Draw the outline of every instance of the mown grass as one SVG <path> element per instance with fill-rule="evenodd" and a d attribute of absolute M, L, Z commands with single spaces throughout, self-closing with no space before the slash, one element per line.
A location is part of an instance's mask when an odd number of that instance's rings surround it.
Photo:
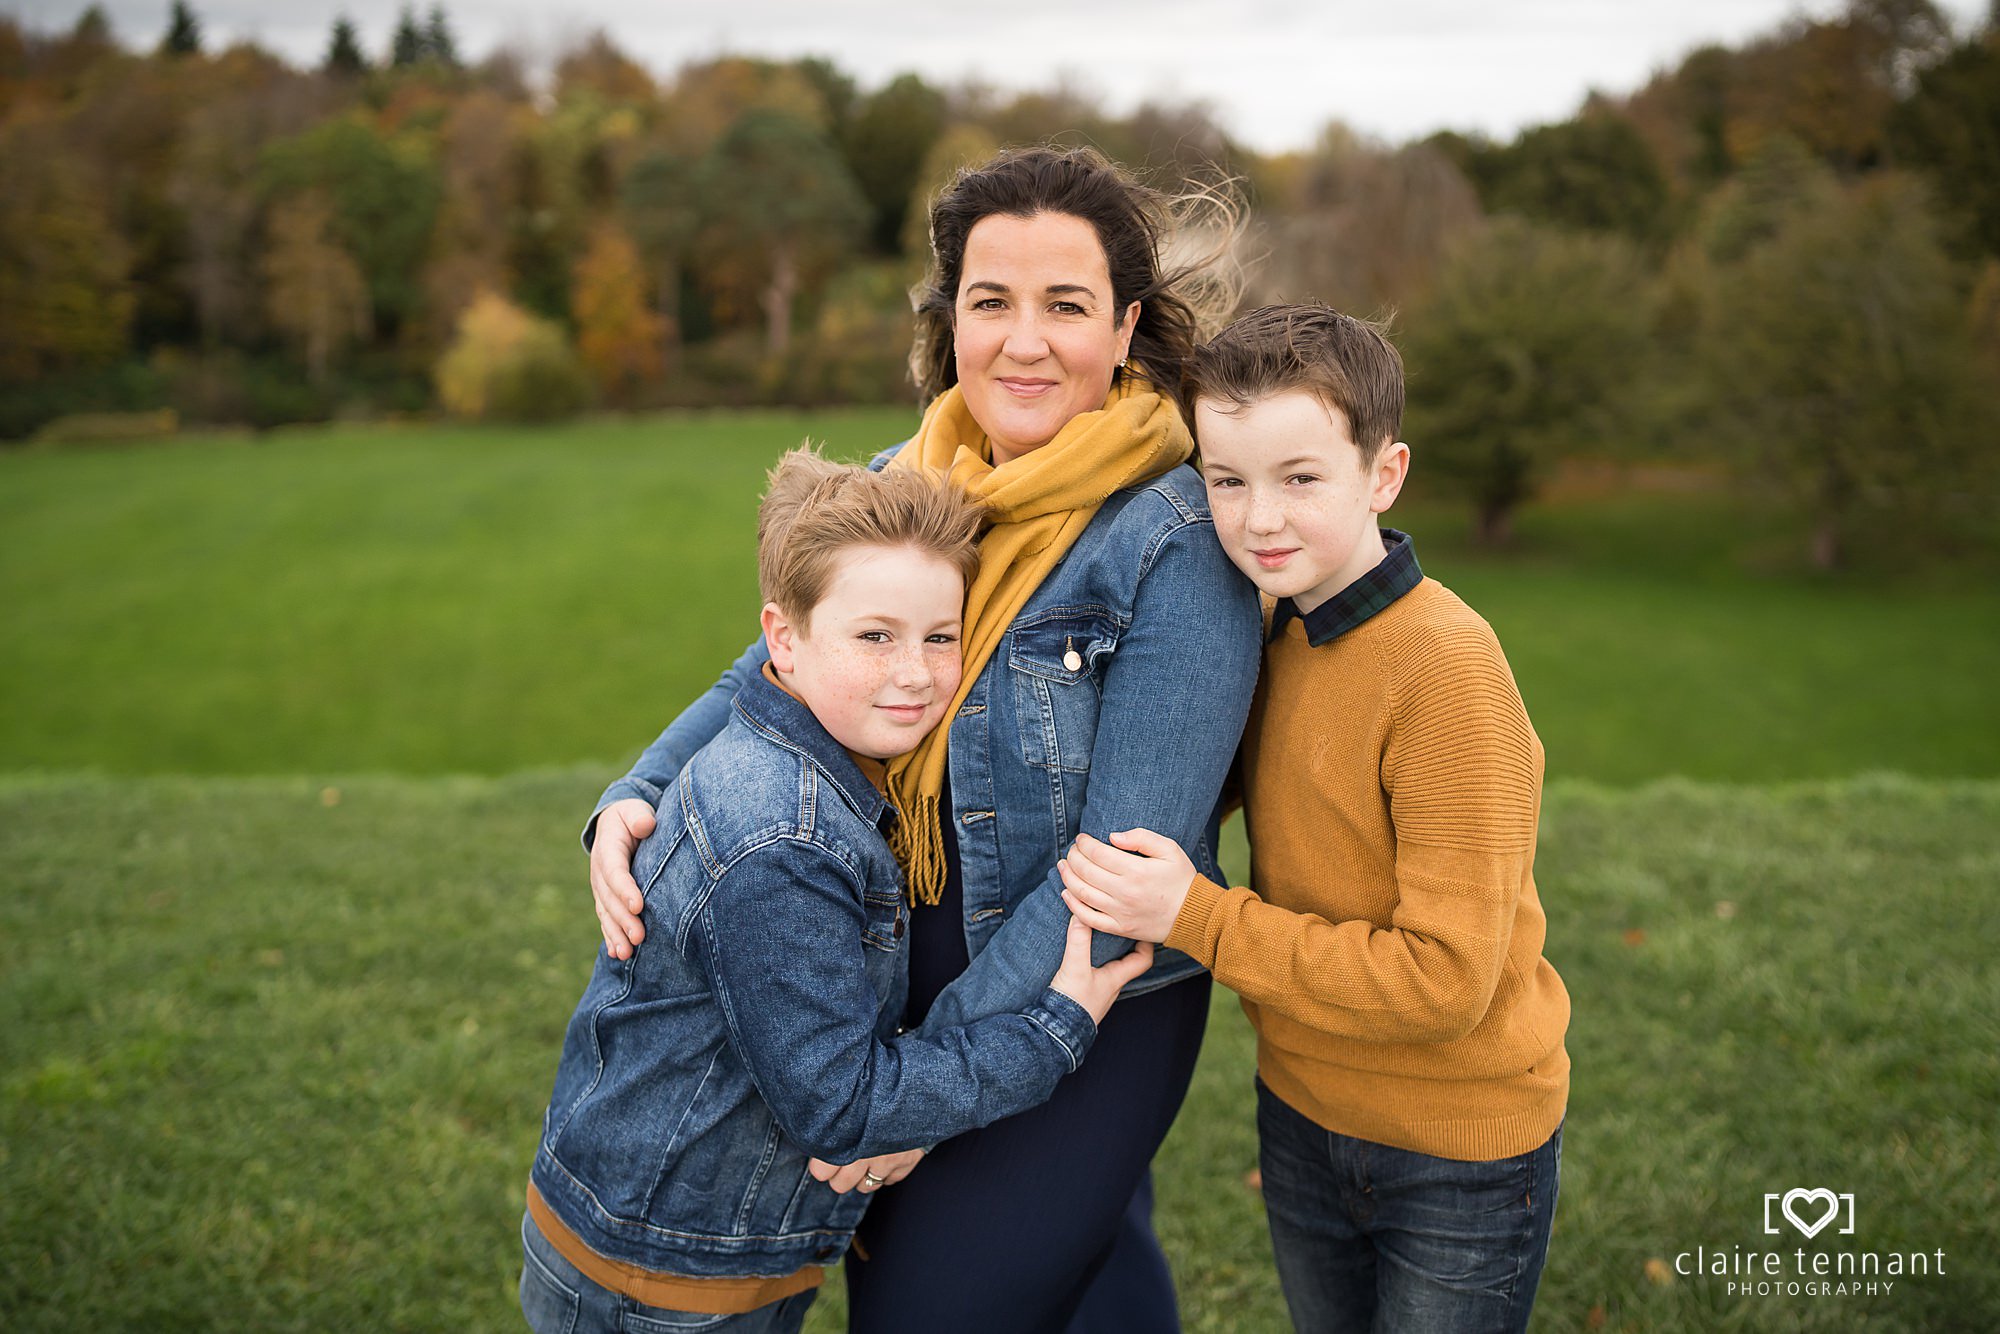
<path fill-rule="evenodd" d="M 605 775 L 571 770 L 500 779 L 0 778 L 0 1239 L 0 1326 L 25 1332 L 110 1326 L 154 1330 L 511 1329 L 521 1185 L 566 1018 L 595 946 L 573 841 L 575 819 Z M 1623 791 L 1562 781 L 1550 787 L 1538 870 L 1554 959 L 1572 991 L 1574 1076 L 1560 1213 L 1537 1324 L 1547 1330 L 1988 1330 L 2000 1326 L 2000 1030 L 1999 783 L 1868 779 L 1767 789 L 1672 782 Z M 1222 991 L 1194 1090 L 1158 1164 L 1159 1217 L 1192 1331 L 1283 1329 L 1255 1191 L 1248 1029 Z M 1715 1279 L 1649 1280 L 1646 1265 L 1694 1248 L 1796 1246 L 1760 1233 L 1762 1194 L 1797 1186 L 1854 1193 L 1856 1235 L 1822 1234 L 1807 1250 L 1947 1251 L 1946 1271 L 1871 1298 L 1735 1298 Z M 815 1312 L 815 1331 L 839 1328 L 838 1289 Z"/>
<path fill-rule="evenodd" d="M 625 762 L 755 631 L 753 523 L 762 469 L 809 432 L 853 458 L 908 433 L 914 413 L 885 409 L 808 414 L 756 413 L 595 422 L 535 431 L 427 426 L 344 428 L 118 449 L 0 453 L 0 769 L 93 769 L 108 773 L 503 772 L 545 764 Z M 1941 776 L 2000 776 L 2000 695 L 1986 685 L 2000 653 L 2000 597 L 1981 566 L 1912 572 L 1894 558 L 1837 581 L 1802 573 L 1797 524 L 1769 505 L 1725 489 L 1557 498 L 1523 513 L 1517 548 L 1499 557 L 1467 546 L 1462 508 L 1425 498 L 1421 459 L 1413 492 L 1391 518 L 1416 534 L 1425 566 L 1466 595 L 1498 628 L 1548 749 L 1551 774 L 1626 784 L 1668 774 L 1749 781 L 1841 776 L 1872 767 Z"/>

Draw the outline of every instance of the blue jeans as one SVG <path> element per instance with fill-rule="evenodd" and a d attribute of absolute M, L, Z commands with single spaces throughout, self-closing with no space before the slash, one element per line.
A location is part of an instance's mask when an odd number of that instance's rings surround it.
<path fill-rule="evenodd" d="M 1559 1185 L 1560 1127 L 1543 1146 L 1516 1157 L 1484 1162 L 1457 1161 L 1336 1134 L 1310 1121 L 1257 1082 L 1260 1161 L 1267 1215 L 1280 1282 L 1294 1326 L 1302 1334 L 1475 1334 L 1525 1331 L 1546 1256 Z"/>
<path fill-rule="evenodd" d="M 797 1334 L 817 1291 L 809 1290 L 751 1312 L 732 1315 L 676 1311 L 650 1306 L 605 1288 L 581 1273 L 550 1244 L 528 1214 L 523 1217 L 524 1266 L 519 1293 L 523 1313 L 534 1334 L 688 1334 Z"/>

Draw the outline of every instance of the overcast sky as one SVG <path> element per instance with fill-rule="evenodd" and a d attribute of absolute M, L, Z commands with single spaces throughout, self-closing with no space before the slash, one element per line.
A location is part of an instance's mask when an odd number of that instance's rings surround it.
<path fill-rule="evenodd" d="M 505 42 L 541 62 L 598 26 L 659 76 L 717 53 L 827 57 L 870 89 L 909 69 L 942 84 L 970 78 L 1005 89 L 1048 87 L 1060 78 L 1098 93 L 1114 113 L 1146 100 L 1206 100 L 1228 131 L 1266 153 L 1306 146 L 1330 118 L 1395 142 L 1447 127 L 1509 137 L 1523 126 L 1569 117 L 1590 88 L 1626 93 L 1697 45 L 1737 44 L 1797 14 L 1830 15 L 1845 6 L 1821 0 L 1388 0 L 1016 0 L 1012 5 L 954 5 L 904 0 L 637 0 L 454 0 L 445 6 L 463 54 L 476 58 Z M 336 12 L 356 20 L 371 53 L 386 49 L 400 0 L 192 0 L 210 46 L 249 36 L 298 62 L 318 62 Z M 164 29 L 170 0 L 101 0 L 119 37 L 129 45 L 152 45 Z M 0 0 L 0 8 L 44 32 L 73 25 L 86 0 Z M 1982 0 L 1947 0 L 1942 6 L 1963 31 L 1985 12 Z"/>

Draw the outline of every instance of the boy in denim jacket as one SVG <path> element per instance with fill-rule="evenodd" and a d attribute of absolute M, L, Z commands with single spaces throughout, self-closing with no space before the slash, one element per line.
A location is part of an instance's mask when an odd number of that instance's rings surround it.
<path fill-rule="evenodd" d="M 1546 925 L 1532 875 L 1544 755 L 1496 637 L 1480 616 L 1419 568 L 1410 538 L 1375 523 L 1400 493 L 1410 452 L 1397 438 L 1404 395 L 1400 357 L 1376 328 L 1320 306 L 1260 310 L 1231 326 L 1196 356 L 1190 379 L 1202 469 L 1220 542 L 1271 606 L 1264 663 L 1239 762 L 1254 865 L 1252 888 L 1225 888 L 1201 876 L 1176 844 L 1144 829 L 1079 840 L 1059 866 L 1073 912 L 1096 929 L 1181 948 L 1239 994 L 1258 1037 L 1258 1117 L 1263 1193 L 1282 1289 L 1300 1331 L 1524 1330 L 1549 1245 L 1568 1085 L 1568 994 L 1542 952 Z"/>
<path fill-rule="evenodd" d="M 829 463 L 802 449 L 780 462 L 759 516 L 759 567 L 771 664 L 736 699 L 729 722 L 668 788 L 632 867 L 644 897 L 645 943 L 626 961 L 602 952 L 569 1027 L 528 1189 L 521 1305 L 536 1331 L 626 1329 L 640 1324 L 736 1331 L 796 1331 L 827 1265 L 843 1254 L 873 1190 L 901 1178 L 933 1142 L 1039 1104 L 1083 1057 L 1119 988 L 1150 964 L 1150 947 L 1093 971 L 1088 929 L 1073 924 L 1061 970 L 1030 1006 L 939 1031 L 897 1032 L 907 987 L 904 881 L 884 837 L 898 813 L 885 796 L 885 762 L 910 750 L 941 720 L 961 676 L 959 634 L 966 585 L 977 568 L 982 511 L 959 490 L 911 470 L 876 472 Z"/>

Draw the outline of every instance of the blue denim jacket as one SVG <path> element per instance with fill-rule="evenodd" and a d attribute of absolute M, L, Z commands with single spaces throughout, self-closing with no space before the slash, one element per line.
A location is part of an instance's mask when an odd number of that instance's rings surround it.
<path fill-rule="evenodd" d="M 922 1032 L 1022 1006 L 1037 996 L 1061 957 L 1069 917 L 1054 864 L 1081 830 L 1101 838 L 1140 825 L 1178 841 L 1202 871 L 1215 878 L 1219 794 L 1246 719 L 1260 660 L 1261 615 L 1254 588 L 1230 563 L 1217 541 L 1200 478 L 1184 465 L 1154 481 L 1113 493 L 1016 618 L 949 725 L 950 791 L 964 886 L 964 928 L 971 966 L 930 1008 Z M 665 731 L 601 797 L 596 810 L 623 797 L 657 801 L 660 789 L 722 724 L 731 697 L 768 659 L 760 639 Z M 1179 951 L 1161 949 L 1151 970 L 1125 990 L 1136 995 L 1191 976 L 1200 966 Z M 1130 942 L 1099 936 L 1092 953 L 1099 964 L 1131 948 Z"/>
<path fill-rule="evenodd" d="M 1014 1012 L 919 1036 L 897 1034 L 908 985 L 904 880 L 880 832 L 894 810 L 801 703 L 759 676 L 745 685 L 720 733 L 691 760 L 659 802 L 657 827 L 634 857 L 647 937 L 628 962 L 602 952 L 568 1029 L 531 1179 L 549 1206 L 595 1252 L 659 1271 L 691 1276 L 783 1275 L 842 1254 L 869 1198 L 859 1192 L 839 1195 L 807 1174 L 807 1156 L 843 1161 L 925 1145 L 1041 1103 L 1090 1048 L 1097 1030 L 1081 1005 L 1045 985 Z"/>

